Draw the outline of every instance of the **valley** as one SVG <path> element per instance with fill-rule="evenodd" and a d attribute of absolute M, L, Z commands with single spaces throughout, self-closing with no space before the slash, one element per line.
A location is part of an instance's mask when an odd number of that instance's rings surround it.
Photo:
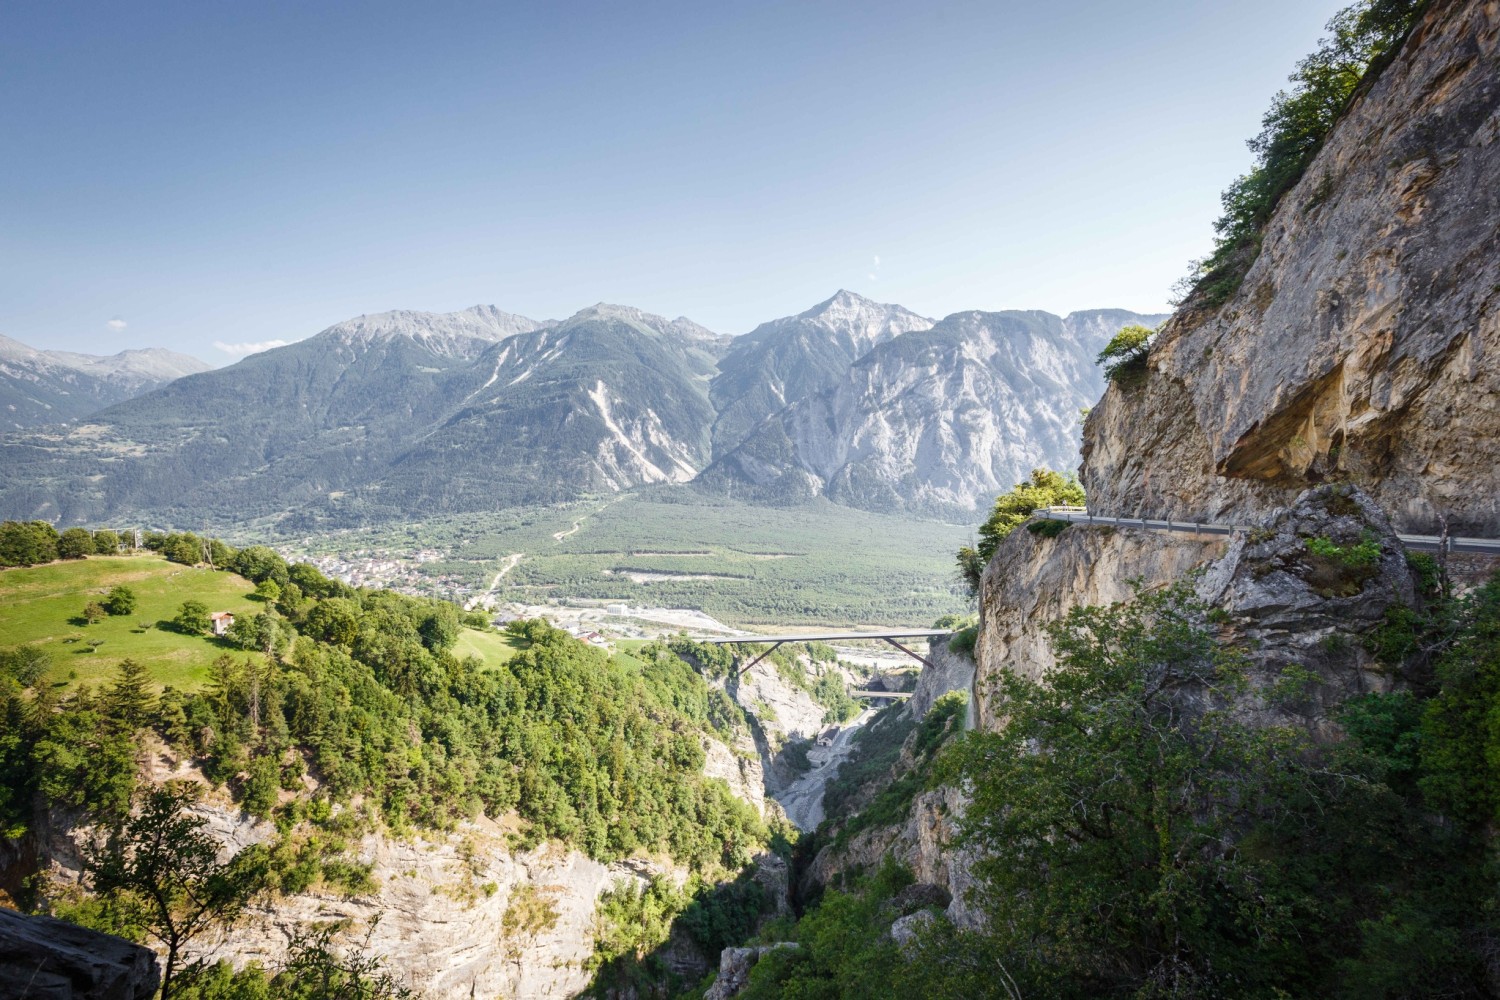
<path fill-rule="evenodd" d="M 362 315 L 215 343 L 240 361 L 207 371 L 194 359 L 154 350 L 83 356 L 0 340 L 0 994 L 49 1000 L 1493 1000 L 1500 996 L 1500 2 L 1352 0 L 1261 117 L 1248 171 L 1232 178 L 1171 312 L 962 308 L 942 316 L 841 290 L 799 312 L 761 321 L 757 267 L 802 271 L 834 288 L 853 252 L 871 287 L 914 288 L 912 272 L 932 269 L 954 288 L 1020 287 L 1044 300 L 1061 280 L 1105 282 L 1160 243 L 1185 156 L 1111 155 L 1102 174 L 1096 109 L 1129 128 L 1125 147 L 1188 148 L 1183 108 L 1239 121 L 1227 83 L 1292 9 L 1203 7 L 1165 31 L 1133 9 L 1110 21 L 1102 48 L 1039 51 L 1067 103 L 1026 90 L 1032 116 L 1058 115 L 1087 154 L 1043 146 L 1046 180 L 1095 214 L 1045 273 L 1018 267 L 988 285 L 979 264 L 916 254 L 961 244 L 957 229 L 1044 254 L 1049 233 L 947 197 L 962 174 L 1028 151 L 974 157 L 989 123 L 961 98 L 1009 70 L 996 43 L 1047 36 L 1008 9 L 971 53 L 949 9 L 806 33 L 824 73 L 884 26 L 917 53 L 923 29 L 943 40 L 942 61 L 878 65 L 926 122 L 937 110 L 962 124 L 963 140 L 891 129 L 914 119 L 869 86 L 847 93 L 767 59 L 779 90 L 734 61 L 760 13 L 735 9 L 733 46 L 700 75 L 682 136 L 654 112 L 695 67 L 682 13 L 579 20 L 634 48 L 619 63 L 580 34 L 549 36 L 538 89 L 586 78 L 588 91 L 535 116 L 580 132 L 532 147 L 518 122 L 451 106 L 478 127 L 412 147 L 437 179 L 487 129 L 504 138 L 505 211 L 461 240 L 476 275 L 524 228 L 522 191 L 546 207 L 564 272 L 656 299 L 729 296 L 662 263 L 661 244 L 734 255 L 754 318 L 727 335 L 684 317 L 602 302 L 530 319 L 492 306 Z M 748 128 L 705 76 L 732 77 L 750 102 L 802 103 L 820 146 Z M 378 293 L 399 299 L 453 268 L 445 188 L 422 193 L 430 218 L 409 229 L 433 265 Z M 839 239 L 822 238 L 796 186 L 859 133 L 847 202 L 821 194 Z M 443 25 L 447 69 L 463 76 L 525 57 L 524 44 L 465 49 Z M 496 295 L 543 284 L 552 245 L 495 272 Z M 693 192 L 684 175 L 727 153 L 737 173 L 723 190 Z M 920 179 L 876 213 L 862 171 Z M 748 139 L 801 151 L 780 186 Z M 1080 56 L 1125 58 L 1130 85 L 1085 73 Z M 624 239 L 591 193 L 630 193 Z M 615 90 L 635 102 L 609 129 L 588 113 Z M 421 95 L 378 44 L 346 46 Z M 1137 90 L 1166 86 L 1153 117 L 1119 109 Z M 768 243 L 745 239 L 761 213 L 781 223 Z"/>
<path fill-rule="evenodd" d="M 820 499 L 792 507 L 764 507 L 702 493 L 689 487 L 659 487 L 567 505 L 437 518 L 278 542 L 285 555 L 308 559 L 330 575 L 493 607 L 575 602 L 694 609 L 734 626 L 753 627 L 803 623 L 822 625 L 925 625 L 943 615 L 963 611 L 950 554 L 971 537 L 972 528 L 940 521 L 853 510 Z"/>

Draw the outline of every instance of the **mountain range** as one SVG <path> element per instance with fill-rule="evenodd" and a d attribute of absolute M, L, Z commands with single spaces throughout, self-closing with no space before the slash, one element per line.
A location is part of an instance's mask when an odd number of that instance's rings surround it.
<path fill-rule="evenodd" d="M 207 371 L 210 366 L 196 358 L 157 348 L 125 351 L 106 357 L 58 351 L 42 351 L 0 335 L 0 429 L 13 430 L 73 420 L 164 385 L 183 376 Z"/>
<path fill-rule="evenodd" d="M 820 494 L 851 506 L 965 518 L 1038 465 L 1075 465 L 1081 408 L 1095 402 L 1104 387 L 1092 358 L 1121 325 L 1162 319 L 1113 309 L 1058 316 L 1040 312 L 964 312 L 939 321 L 842 291 L 811 309 L 733 337 L 624 306 L 598 304 L 561 321 L 535 321 L 483 306 L 446 314 L 399 311 L 359 317 L 225 368 L 189 374 L 61 424 L 13 432 L 0 439 L 0 515 L 87 524 L 127 517 L 171 524 L 276 517 L 286 531 L 304 531 L 376 520 L 557 502 L 652 484 L 686 484 L 759 502 L 793 502 Z"/>

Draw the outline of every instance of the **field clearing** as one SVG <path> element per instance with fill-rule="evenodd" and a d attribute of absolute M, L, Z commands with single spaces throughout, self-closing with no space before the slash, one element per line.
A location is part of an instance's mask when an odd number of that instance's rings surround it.
<path fill-rule="evenodd" d="M 237 615 L 257 613 L 265 606 L 250 596 L 255 586 L 234 573 L 182 566 L 153 555 L 90 558 L 0 571 L 0 647 L 31 644 L 52 655 L 51 681 L 97 684 L 111 680 L 120 661 L 129 657 L 146 666 L 157 684 L 193 691 L 207 681 L 210 663 L 225 652 L 239 653 L 229 642 L 211 637 L 183 635 L 162 626 L 176 615 L 183 600 L 200 600 L 213 611 L 227 610 Z M 128 585 L 138 597 L 135 612 L 124 616 L 110 616 L 91 626 L 82 620 L 84 604 L 103 597 L 114 585 Z M 87 644 L 93 640 L 101 640 L 96 652 Z"/>
<path fill-rule="evenodd" d="M 452 651 L 454 656 L 460 659 L 471 655 L 479 658 L 491 667 L 508 661 L 518 652 L 525 647 L 525 641 L 507 633 L 483 632 L 466 627 L 461 630 L 460 635 Z"/>
<path fill-rule="evenodd" d="M 735 626 L 806 624 L 836 626 L 925 625 L 942 615 L 967 609 L 955 581 L 953 553 L 973 537 L 971 527 L 860 511 L 821 500 L 788 508 L 760 507 L 702 495 L 686 487 L 656 489 L 563 506 L 448 517 L 406 525 L 390 525 L 307 540 L 302 549 L 315 555 L 378 549 L 398 558 L 426 547 L 444 551 L 447 557 L 420 566 L 422 574 L 454 580 L 474 594 L 487 592 L 510 555 L 525 554 L 498 582 L 492 597 L 498 602 L 537 603 L 551 598 L 620 601 L 634 606 L 697 609 Z"/>

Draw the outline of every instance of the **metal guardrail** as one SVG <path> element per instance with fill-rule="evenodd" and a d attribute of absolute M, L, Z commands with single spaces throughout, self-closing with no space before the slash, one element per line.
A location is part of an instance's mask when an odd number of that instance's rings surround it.
<path fill-rule="evenodd" d="M 1052 507 L 1038 509 L 1033 516 L 1045 519 L 1097 525 L 1202 534 L 1229 535 L 1237 531 L 1251 531 L 1256 526 L 1164 519 L 1123 518 L 1095 515 L 1082 508 L 1070 507 Z M 1500 555 L 1500 540 L 1465 537 L 1399 534 L 1398 538 L 1407 548 L 1419 551 Z"/>

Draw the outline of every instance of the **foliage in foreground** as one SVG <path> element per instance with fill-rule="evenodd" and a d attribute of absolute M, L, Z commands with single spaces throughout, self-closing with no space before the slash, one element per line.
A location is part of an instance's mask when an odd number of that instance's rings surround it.
<path fill-rule="evenodd" d="M 1500 794 L 1500 591 L 1500 576 L 1452 611 L 1435 689 L 1354 698 L 1340 714 L 1350 738 L 1332 745 L 1313 745 L 1299 729 L 1248 725 L 1227 708 L 1245 697 L 1242 653 L 1222 645 L 1206 623 L 1211 614 L 1180 590 L 1141 596 L 1128 606 L 1077 609 L 1053 629 L 1058 666 L 1048 686 L 1007 675 L 1000 693 L 1008 724 L 1002 732 L 968 735 L 944 761 L 948 778 L 964 783 L 974 797 L 963 821 L 967 841 L 984 852 L 974 902 L 989 920 L 984 932 L 959 932 L 940 919 L 902 951 L 884 933 L 893 915 L 880 901 L 892 893 L 869 882 L 826 894 L 821 904 L 780 934 L 800 943 L 798 952 L 773 953 L 754 968 L 747 997 L 861 997 L 896 988 L 913 997 L 1405 997 L 1487 997 L 1484 958 L 1500 939 L 1492 826 Z"/>

